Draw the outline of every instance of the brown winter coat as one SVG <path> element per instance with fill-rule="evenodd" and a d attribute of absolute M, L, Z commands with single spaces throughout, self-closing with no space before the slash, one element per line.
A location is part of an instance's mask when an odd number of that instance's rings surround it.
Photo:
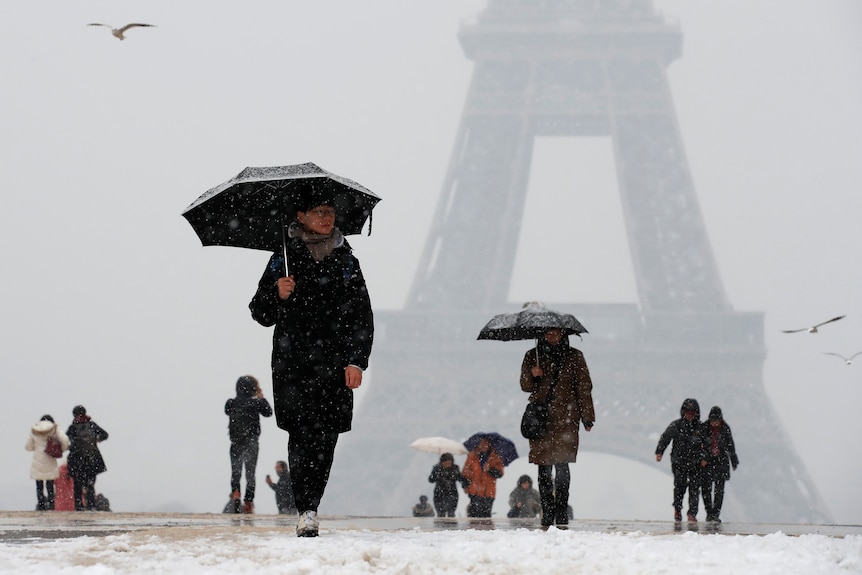
<path fill-rule="evenodd" d="M 581 421 L 595 423 L 595 412 L 591 393 L 592 385 L 587 365 L 583 355 L 579 350 L 567 346 L 549 410 L 548 432 L 542 439 L 530 440 L 529 462 L 534 464 L 549 465 L 576 461 L 579 442 L 579 426 Z M 551 363 L 551 357 L 539 351 L 539 366 L 545 374 L 539 378 L 534 378 L 530 371 L 536 364 L 536 348 L 525 353 L 522 364 L 520 382 L 522 391 L 530 393 L 529 401 L 544 401 L 549 393 L 555 367 Z"/>

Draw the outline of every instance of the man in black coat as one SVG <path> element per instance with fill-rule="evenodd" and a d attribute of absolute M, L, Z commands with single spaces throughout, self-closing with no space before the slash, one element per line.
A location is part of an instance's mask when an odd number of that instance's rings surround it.
<path fill-rule="evenodd" d="M 284 256 L 277 252 L 272 256 L 249 306 L 254 319 L 263 326 L 274 326 L 272 361 L 274 406 L 278 426 L 289 432 L 288 461 L 299 518 L 296 532 L 300 536 L 317 536 L 318 530 L 317 511 L 327 483 L 339 434 L 351 430 L 353 407 L 353 390 L 361 385 L 363 372 L 367 367 L 373 340 L 373 316 L 369 297 L 359 263 L 341 232 L 335 226 L 334 198 L 321 191 L 309 196 L 287 231 L 290 274 L 286 276 Z"/>
<path fill-rule="evenodd" d="M 680 409 L 680 418 L 671 422 L 660 438 L 655 451 L 656 461 L 660 462 L 664 452 L 670 443 L 673 442 L 671 453 L 671 467 L 674 479 L 673 505 L 675 510 L 674 521 L 681 521 L 681 510 L 685 493 L 688 489 L 688 509 L 687 518 L 689 522 L 695 522 L 698 511 L 703 468 L 706 464 L 706 455 L 703 443 L 702 426 L 698 401 L 690 398 L 684 401 Z"/>
<path fill-rule="evenodd" d="M 229 419 L 229 435 L 231 443 L 229 451 L 231 466 L 231 500 L 234 514 L 240 512 L 240 485 L 243 468 L 245 468 L 246 480 L 246 488 L 242 513 L 253 513 L 256 484 L 255 474 L 259 451 L 259 437 L 261 433 L 260 416 L 268 417 L 272 416 L 272 409 L 268 401 L 263 395 L 257 379 L 249 374 L 238 378 L 236 385 L 236 396 L 227 400 L 224 410 Z"/>
<path fill-rule="evenodd" d="M 278 482 L 273 482 L 269 474 L 266 477 L 266 482 L 275 493 L 276 502 L 279 514 L 292 514 L 297 512 L 296 507 L 292 484 L 286 461 L 278 461 L 275 466 L 275 471 L 278 478 Z"/>

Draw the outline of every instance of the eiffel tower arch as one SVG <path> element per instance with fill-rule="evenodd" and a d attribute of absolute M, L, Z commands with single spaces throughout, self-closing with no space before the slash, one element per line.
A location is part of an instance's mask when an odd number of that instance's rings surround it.
<path fill-rule="evenodd" d="M 521 303 L 507 301 L 520 236 L 535 138 L 546 136 L 611 138 L 638 303 L 546 302 L 550 307 L 575 314 L 591 332 L 583 346 L 594 381 L 597 423 L 592 433 L 582 435 L 582 450 L 606 453 L 669 471 L 669 465 L 655 465 L 654 450 L 657 439 L 687 396 L 699 399 L 704 415 L 711 405 L 721 405 L 733 428 L 741 463 L 728 492 L 728 509 L 737 520 L 828 523 L 829 513 L 783 429 L 762 384 L 765 353 L 762 313 L 734 311 L 726 296 L 702 218 L 678 125 L 666 74 L 667 66 L 681 55 L 682 33 L 658 16 L 650 0 L 490 0 L 474 24 L 462 26 L 459 36 L 465 55 L 475 63 L 461 122 L 427 241 L 404 310 L 376 313 L 377 332 L 369 387 L 355 416 L 354 431 L 342 437 L 324 505 L 343 514 L 405 515 L 419 493 L 432 490 L 426 479 L 437 457 L 407 448 L 414 438 L 441 434 L 460 440 L 479 430 L 498 431 L 516 440 L 524 458 L 528 443 L 519 437 L 518 424 L 526 398 L 517 385 L 520 362 L 528 343 L 477 342 L 475 336 L 493 314 L 517 310 Z M 553 265 L 578 266 L 577 255 L 570 261 L 555 261 Z M 506 495 L 495 505 L 498 516 Z"/>

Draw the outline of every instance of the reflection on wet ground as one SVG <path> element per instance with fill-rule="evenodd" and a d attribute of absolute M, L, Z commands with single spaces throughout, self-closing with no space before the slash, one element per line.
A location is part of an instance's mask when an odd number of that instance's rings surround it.
<path fill-rule="evenodd" d="M 41 540 L 84 536 L 101 537 L 136 531 L 152 531 L 162 535 L 169 533 L 173 536 L 184 537 L 234 530 L 270 532 L 283 530 L 292 533 L 296 522 L 296 516 L 259 514 L 253 515 L 76 512 L 4 512 L 0 518 L 0 541 L 8 543 L 35 542 Z M 572 531 L 666 534 L 696 532 L 704 534 L 761 535 L 780 532 L 787 535 L 818 534 L 837 537 L 854 534 L 862 534 L 862 525 L 823 525 L 744 523 L 697 523 L 661 521 L 575 520 L 567 526 Z M 537 519 L 485 518 L 428 518 L 394 517 L 325 516 L 321 517 L 321 531 L 334 530 L 398 531 L 491 530 L 542 529 Z"/>

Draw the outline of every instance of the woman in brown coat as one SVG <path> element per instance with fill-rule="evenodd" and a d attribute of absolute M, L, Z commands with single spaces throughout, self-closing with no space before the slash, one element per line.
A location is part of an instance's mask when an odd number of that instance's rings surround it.
<path fill-rule="evenodd" d="M 542 511 L 542 526 L 547 527 L 554 524 L 567 526 L 570 479 L 569 463 L 576 462 L 579 440 L 579 423 L 583 422 L 585 430 L 590 431 L 595 421 L 595 412 L 591 393 L 592 385 L 588 369 L 583 354 L 578 350 L 569 346 L 567 338 L 560 329 L 550 329 L 539 342 L 537 347 L 527 352 L 522 363 L 520 380 L 521 390 L 530 393 L 529 402 L 549 402 L 549 419 L 546 433 L 541 439 L 530 439 L 529 463 L 538 464 L 538 480 Z"/>

